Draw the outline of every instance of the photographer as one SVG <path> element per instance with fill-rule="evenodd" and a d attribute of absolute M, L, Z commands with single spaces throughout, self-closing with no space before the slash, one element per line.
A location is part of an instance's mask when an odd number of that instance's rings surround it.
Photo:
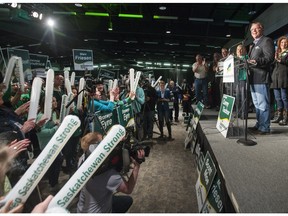
<path fill-rule="evenodd" d="M 135 161 L 132 157 L 130 157 L 133 167 L 132 172 L 128 180 L 124 179 L 116 169 L 116 165 L 108 168 L 103 172 L 92 177 L 81 190 L 77 207 L 77 213 L 124 213 L 128 211 L 133 202 L 132 196 L 125 196 L 115 195 L 115 193 L 120 192 L 127 194 L 131 194 L 137 181 L 138 173 L 140 168 L 140 164 Z M 98 145 L 93 143 L 99 143 L 102 139 L 102 135 L 96 132 L 92 133 L 89 133 L 81 139 L 81 147 L 83 150 L 85 155 L 91 153 Z M 138 150 L 138 159 L 144 158 L 144 150 Z M 111 158 L 111 160 L 109 163 L 115 163 L 116 157 Z M 120 157 L 118 154 L 118 159 Z"/>

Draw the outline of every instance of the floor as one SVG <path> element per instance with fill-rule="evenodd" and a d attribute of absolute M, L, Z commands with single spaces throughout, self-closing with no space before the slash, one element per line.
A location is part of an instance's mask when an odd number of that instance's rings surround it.
<path fill-rule="evenodd" d="M 195 159 L 190 150 L 184 150 L 184 142 L 187 132 L 181 112 L 180 111 L 179 123 L 173 123 L 172 128 L 172 135 L 175 140 L 166 142 L 162 140 L 157 139 L 159 130 L 155 124 L 154 130 L 155 132 L 153 139 L 153 143 L 149 157 L 147 157 L 145 162 L 141 164 L 140 172 L 138 178 L 137 183 L 131 196 L 132 196 L 134 201 L 133 204 L 129 210 L 129 213 L 198 213 L 195 185 L 198 175 L 196 168 Z M 42 179 L 39 184 L 39 192 L 43 198 L 47 197 L 51 192 L 49 189 L 48 180 Z M 66 183 L 70 176 L 61 171 L 60 180 L 60 188 Z M 75 213 L 78 198 L 76 197 L 70 204 L 68 208 L 71 213 Z M 164 134 L 168 135 L 167 129 L 164 127 Z"/>

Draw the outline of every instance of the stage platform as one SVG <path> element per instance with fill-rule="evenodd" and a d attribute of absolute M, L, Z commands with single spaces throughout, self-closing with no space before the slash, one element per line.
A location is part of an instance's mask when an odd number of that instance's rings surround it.
<path fill-rule="evenodd" d="M 209 151 L 216 163 L 217 172 L 222 175 L 224 186 L 234 208 L 235 212 L 246 213 L 288 213 L 288 155 L 288 126 L 281 126 L 271 123 L 271 134 L 267 135 L 256 135 L 252 133 L 248 133 L 248 138 L 258 143 L 253 146 L 247 146 L 236 143 L 240 137 L 244 138 L 244 136 L 237 137 L 225 138 L 216 128 L 218 112 L 212 109 L 205 109 L 200 119 L 200 124 L 197 128 L 197 136 L 200 136 L 202 150 Z M 255 113 L 249 113 L 248 122 L 248 127 L 254 126 L 256 120 Z M 229 207 L 227 212 L 233 212 Z"/>

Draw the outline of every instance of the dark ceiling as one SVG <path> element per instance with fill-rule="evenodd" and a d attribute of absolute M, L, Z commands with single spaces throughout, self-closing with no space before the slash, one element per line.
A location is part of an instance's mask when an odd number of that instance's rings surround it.
<path fill-rule="evenodd" d="M 72 64 L 72 49 L 92 49 L 94 54 L 94 63 L 106 63 L 128 65 L 136 61 L 171 62 L 183 64 L 193 63 L 195 54 L 201 53 L 209 59 L 215 51 L 219 52 L 221 47 L 225 46 L 231 39 L 240 41 L 244 39 L 249 27 L 249 23 L 256 18 L 265 10 L 273 4 L 269 3 L 164 3 L 113 3 L 109 4 L 95 3 L 82 3 L 82 7 L 78 7 L 74 4 L 58 3 L 26 3 L 21 5 L 21 9 L 13 9 L 10 4 L 0 4 L 0 44 L 1 48 L 16 47 L 26 49 L 31 53 L 41 53 L 50 56 L 51 62 L 56 61 L 62 64 Z M 57 24 L 52 32 L 45 24 L 45 20 L 49 17 L 53 18 Z M 29 16 L 32 11 L 43 13 L 43 19 L 41 20 L 26 16 L 26 11 Z M 143 15 L 143 18 L 129 18 L 119 17 L 119 14 L 132 14 Z M 93 16 L 85 14 L 87 12 L 108 13 L 110 16 Z M 107 30 L 111 21 L 113 27 L 112 31 Z M 152 18 L 159 15 L 158 19 Z M 231 34 L 230 38 L 225 35 Z M 161 10 L 163 6 L 167 9 Z"/>

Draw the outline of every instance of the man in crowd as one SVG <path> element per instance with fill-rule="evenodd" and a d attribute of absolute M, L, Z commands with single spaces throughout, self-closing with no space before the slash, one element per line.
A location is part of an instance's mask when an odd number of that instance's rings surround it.
<path fill-rule="evenodd" d="M 259 22 L 252 22 L 250 29 L 251 35 L 254 40 L 252 45 L 250 48 L 248 55 L 250 59 L 249 61 L 250 65 L 250 76 L 249 74 L 250 87 L 253 103 L 255 107 L 256 111 L 256 115 L 257 121 L 255 126 L 251 129 L 261 135 L 265 135 L 270 133 L 270 108 L 269 85 L 269 76 L 270 66 L 274 59 L 275 52 L 273 43 L 272 39 L 267 37 L 263 35 L 264 30 L 264 26 Z"/>

